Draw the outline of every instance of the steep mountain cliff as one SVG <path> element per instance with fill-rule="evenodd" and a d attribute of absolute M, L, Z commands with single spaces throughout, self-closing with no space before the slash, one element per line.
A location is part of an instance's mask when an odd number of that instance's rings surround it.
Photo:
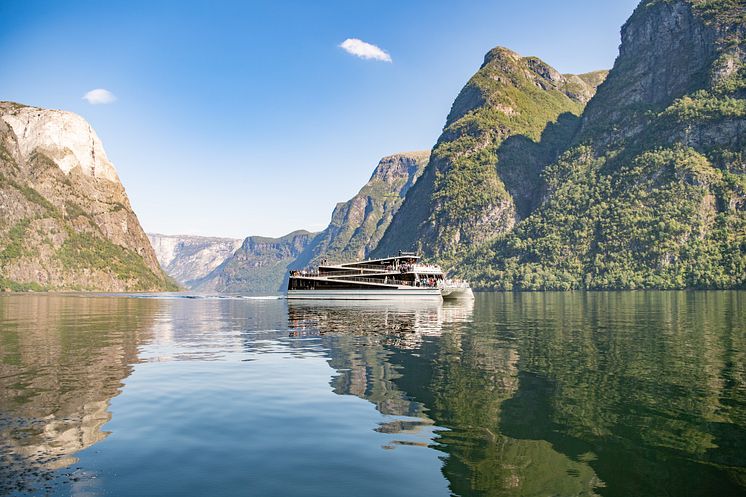
<path fill-rule="evenodd" d="M 182 235 L 165 235 L 148 233 L 147 235 L 153 247 L 159 264 L 167 274 L 187 288 L 191 288 L 196 281 L 202 279 L 215 269 L 234 253 L 242 244 L 242 240 L 238 239 L 196 236 Z"/>
<path fill-rule="evenodd" d="M 566 147 L 566 151 L 541 173 L 547 187 L 539 206 L 511 232 L 473 251 L 459 266 L 481 287 L 511 289 L 742 287 L 746 276 L 746 180 L 746 4 L 741 0 L 643 0 L 623 28 L 620 52 L 613 68 L 583 114 L 580 127 Z"/>
<path fill-rule="evenodd" d="M 79 116 L 68 112 L 30 107 L 8 102 L 0 102 L 0 288 L 16 290 L 32 289 L 121 291 L 174 289 L 159 267 L 154 253 L 129 203 L 126 193 L 95 132 L 87 122 Z"/>
<path fill-rule="evenodd" d="M 374 252 L 375 257 L 393 253 L 400 249 L 418 249 L 426 255 L 440 260 L 459 254 L 466 247 L 487 241 L 499 233 L 511 230 L 516 221 L 528 213 L 541 195 L 542 185 L 539 175 L 544 165 L 552 161 L 578 126 L 578 116 L 605 75 L 603 71 L 582 75 L 563 75 L 536 57 L 524 57 L 499 46 L 487 54 L 481 67 L 461 91 L 453 104 L 444 128 L 421 178 L 409 193 Z"/>
<path fill-rule="evenodd" d="M 341 262 L 365 258 L 378 243 L 404 199 L 406 194 L 419 178 L 429 158 L 429 151 L 396 154 L 382 158 L 372 174 L 369 180 L 353 198 L 346 202 L 337 204 L 332 214 L 331 222 L 314 243 L 311 264 L 318 263 L 320 259 L 327 258 L 331 261 Z"/>
<path fill-rule="evenodd" d="M 313 241 L 317 234 L 306 231 L 299 230 L 279 238 L 272 238 L 253 236 L 246 238 L 238 249 L 219 266 L 203 278 L 191 282 L 191 288 L 197 291 L 256 294 L 273 294 L 283 291 L 289 269 Z"/>

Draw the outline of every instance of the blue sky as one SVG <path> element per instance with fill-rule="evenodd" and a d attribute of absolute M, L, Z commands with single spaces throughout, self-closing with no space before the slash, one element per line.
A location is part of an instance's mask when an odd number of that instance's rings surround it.
<path fill-rule="evenodd" d="M 396 152 L 431 148 L 439 134 L 454 98 L 490 48 L 501 44 L 525 55 L 536 55 L 562 72 L 578 73 L 611 67 L 618 51 L 619 30 L 638 0 L 430 1 L 318 1 L 46 2 L 0 1 L 0 98 L 37 106 L 69 110 L 83 115 L 97 131 L 126 188 L 145 231 L 239 237 L 250 235 L 278 236 L 296 229 L 321 230 L 328 222 L 334 205 L 351 197 L 364 184 L 380 157 Z M 390 55 L 392 62 L 358 58 L 338 46 L 350 37 L 376 45 Z M 92 105 L 81 97 L 97 87 L 110 91 L 117 99 L 109 104 Z"/>

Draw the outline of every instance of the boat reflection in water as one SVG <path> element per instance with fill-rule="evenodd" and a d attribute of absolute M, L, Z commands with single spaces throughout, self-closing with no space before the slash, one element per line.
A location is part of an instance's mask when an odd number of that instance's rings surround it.
<path fill-rule="evenodd" d="M 425 336 L 439 336 L 448 325 L 455 323 L 465 323 L 471 321 L 475 302 L 470 299 L 440 302 L 430 301 L 316 301 L 288 300 L 288 325 L 291 335 L 327 335 L 337 333 L 358 335 L 373 334 L 388 345 L 395 345 L 402 348 L 416 348 Z"/>
<path fill-rule="evenodd" d="M 290 337 L 319 337 L 327 351 L 329 364 L 336 372 L 330 383 L 334 392 L 340 395 L 352 395 L 372 403 L 385 418 L 374 430 L 393 437 L 381 447 L 390 451 L 398 446 L 431 446 L 441 428 L 427 415 L 427 409 L 423 403 L 414 400 L 397 386 L 396 381 L 402 377 L 401 367 L 394 365 L 390 359 L 395 350 L 414 355 L 428 341 L 436 341 L 441 335 L 473 320 L 474 300 L 466 300 L 438 302 L 388 301 L 288 301 L 288 324 Z"/>

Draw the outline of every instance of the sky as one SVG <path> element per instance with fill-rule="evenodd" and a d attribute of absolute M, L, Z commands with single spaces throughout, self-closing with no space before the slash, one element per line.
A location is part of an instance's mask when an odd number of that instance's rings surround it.
<path fill-rule="evenodd" d="M 87 119 L 101 138 L 109 158 L 114 164 L 145 231 L 242 238 L 249 235 L 280 236 L 297 229 L 321 230 L 328 224 L 334 205 L 353 196 L 368 179 L 379 158 L 396 152 L 431 149 L 437 140 L 453 100 L 491 48 L 501 45 L 525 55 L 536 55 L 565 74 L 611 68 L 618 53 L 620 27 L 631 14 L 638 0 L 504 0 L 463 2 L 431 0 L 358 2 L 342 1 L 62 1 L 0 1 L 0 99 L 75 112 Z"/>

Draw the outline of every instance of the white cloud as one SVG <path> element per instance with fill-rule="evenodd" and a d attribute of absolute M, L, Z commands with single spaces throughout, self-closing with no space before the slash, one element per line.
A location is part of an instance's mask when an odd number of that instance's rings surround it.
<path fill-rule="evenodd" d="M 92 105 L 105 104 L 111 103 L 117 100 L 116 96 L 109 91 L 108 90 L 99 88 L 87 92 L 82 98 Z"/>
<path fill-rule="evenodd" d="M 392 62 L 391 56 L 386 52 L 377 46 L 363 41 L 356 38 L 348 38 L 338 46 L 347 52 L 358 57 L 365 59 L 373 59 L 388 62 Z"/>

